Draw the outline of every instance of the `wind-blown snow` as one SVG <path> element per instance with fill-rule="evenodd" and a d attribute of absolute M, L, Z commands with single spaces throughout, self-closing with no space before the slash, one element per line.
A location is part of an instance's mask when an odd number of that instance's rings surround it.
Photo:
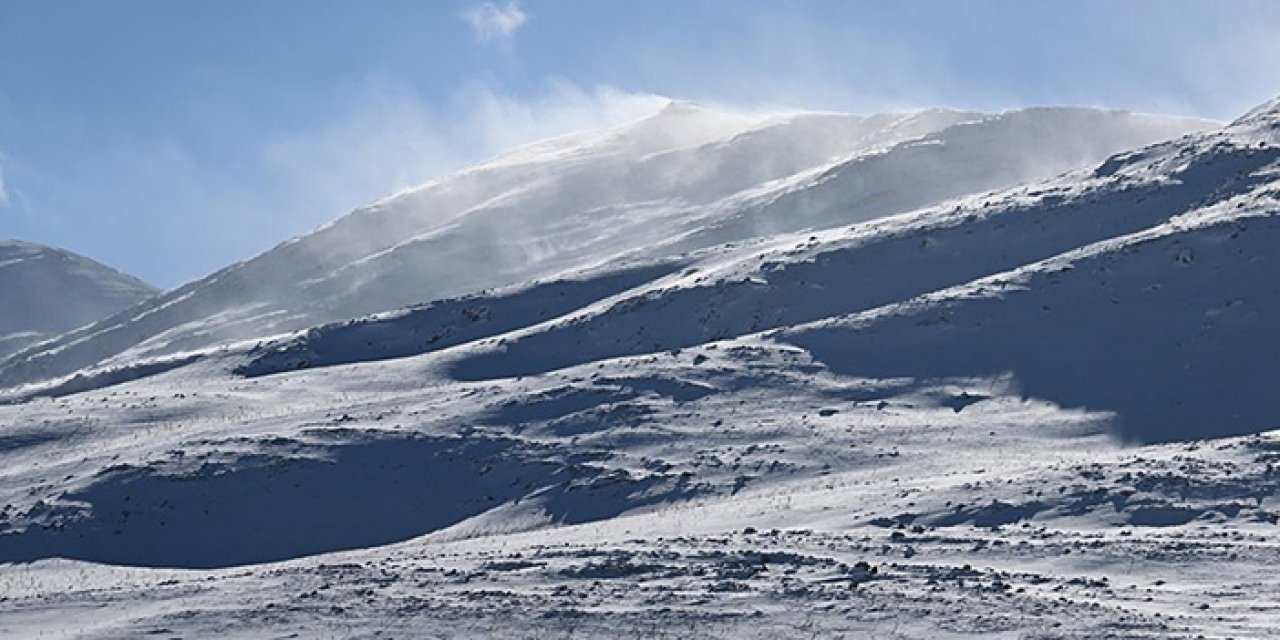
<path fill-rule="evenodd" d="M 834 114 L 742 116 L 675 101 L 654 116 L 610 130 L 567 136 L 527 147 L 374 204 L 271 251 L 0 364 L 0 387 L 60 376 L 105 360 L 112 364 L 206 348 L 229 341 L 251 339 L 490 288 L 553 277 L 573 270 L 627 259 L 667 257 L 692 250 L 780 232 L 837 225 L 909 210 L 954 197 L 1049 176 L 1105 157 L 1108 153 L 1210 126 L 1201 121 L 1085 109 L 1035 109 L 991 115 L 939 110 L 865 117 Z"/>
<path fill-rule="evenodd" d="M 0 413 L 0 635 L 92 637 L 317 635 L 491 637 L 1269 637 L 1280 624 L 1280 552 L 1280 423 L 1271 388 L 1280 359 L 1277 249 L 1280 245 L 1280 112 L 1265 106 L 1228 125 L 1125 150 L 1064 173 L 1049 168 L 1103 152 L 1100 137 L 1159 137 L 1160 120 L 1086 110 L 1030 110 L 991 117 L 933 111 L 879 122 L 828 114 L 740 120 L 680 105 L 663 117 L 712 118 L 698 143 L 610 160 L 633 127 L 551 140 L 375 205 L 252 261 L 5 363 L 6 380 L 27 383 L 67 372 L 75 375 L 5 390 Z M 478 247 L 472 220 L 504 219 L 524 203 L 551 226 L 553 193 L 583 198 L 525 273 L 491 253 L 494 281 L 386 311 L 393 287 L 452 287 L 418 280 L 431 248 Z M 855 150 L 812 151 L 826 130 L 884 132 L 934 118 L 948 120 Z M 270 299 L 253 279 L 272 267 L 331 297 L 314 305 Z M 645 209 L 668 236 L 656 243 L 619 194 L 682 200 Z M 421 234 L 420 206 L 447 194 L 457 204 Z M 383 234 L 360 249 L 338 240 L 366 227 Z M 778 150 L 765 164 L 748 162 L 734 149 Z M 276 337 L 261 333 L 337 315 Z M 783 140 L 812 135 L 812 142 L 787 152 Z M 999 139 L 1044 146 L 1013 153 Z M 499 197 L 478 186 L 509 178 Z M 481 280 L 491 271 L 454 256 Z"/>

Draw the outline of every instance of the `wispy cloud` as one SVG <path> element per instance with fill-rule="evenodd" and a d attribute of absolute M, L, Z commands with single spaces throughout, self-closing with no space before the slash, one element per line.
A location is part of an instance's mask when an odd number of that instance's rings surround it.
<path fill-rule="evenodd" d="M 259 171 L 280 187 L 282 201 L 289 203 L 276 210 L 294 215 L 295 231 L 320 223 L 370 201 L 519 146 L 544 138 L 634 120 L 659 110 L 667 100 L 650 94 L 626 92 L 609 86 L 583 88 L 563 80 L 550 80 L 534 93 L 519 96 L 491 83 L 478 81 L 459 90 L 446 106 L 429 104 L 404 82 L 383 78 L 367 81 L 352 101 L 321 126 L 284 133 L 264 141 L 261 151 Z"/>
<path fill-rule="evenodd" d="M 490 83 L 475 83 L 460 91 L 454 99 L 456 112 L 465 115 L 461 125 L 472 146 L 483 150 L 485 155 L 492 155 L 534 141 L 567 133 L 599 128 L 634 120 L 657 111 L 668 103 L 668 99 L 649 93 L 625 91 L 606 84 L 586 89 L 564 79 L 550 79 L 537 93 L 524 95 L 513 94 Z"/>
<path fill-rule="evenodd" d="M 66 208 L 86 208 L 109 194 L 105 210 L 129 211 L 140 224 L 152 224 L 167 240 L 134 262 L 121 260 L 121 266 L 150 276 L 166 287 L 266 249 L 283 239 L 309 230 L 365 204 L 529 142 L 556 135 L 635 120 L 660 109 L 667 100 L 648 94 L 627 92 L 606 86 L 584 88 L 564 81 L 549 80 L 534 92 L 516 93 L 489 81 L 475 81 L 443 102 L 426 100 L 406 82 L 386 77 L 368 80 L 349 92 L 352 98 L 319 123 L 266 137 L 233 167 L 210 165 L 204 157 L 179 145 L 149 146 L 121 151 L 106 162 L 126 176 L 124 184 L 76 184 L 77 202 Z M 140 200 L 133 195 L 150 190 L 154 195 Z"/>
<path fill-rule="evenodd" d="M 407 82 L 391 77 L 369 78 L 351 87 L 347 101 L 327 106 L 333 110 L 313 123 L 275 132 L 244 148 L 234 163 L 220 163 L 175 139 L 125 140 L 94 157 L 94 165 L 114 168 L 111 172 L 79 174 L 69 181 L 34 180 L 24 171 L 21 185 L 13 184 L 19 164 L 9 161 L 8 207 L 0 208 L 0 234 L 45 238 L 58 245 L 56 234 L 75 224 L 82 228 L 81 241 L 62 243 L 165 286 L 172 286 L 262 251 L 287 238 L 307 231 L 368 203 L 524 144 L 552 136 L 635 120 L 659 110 L 667 101 L 650 94 L 626 92 L 609 86 L 587 87 L 550 79 L 531 91 L 516 92 L 493 80 L 474 80 L 444 99 L 428 99 Z M 156 239 L 143 251 L 136 251 L 136 232 L 143 227 Z M 34 216 L 24 191 L 41 194 L 39 217 Z M 99 217 L 77 218 L 67 212 L 100 211 Z"/>
<path fill-rule="evenodd" d="M 3 170 L 3 166 L 0 166 L 0 206 L 6 206 L 10 203 L 10 198 L 5 186 Z"/>
<path fill-rule="evenodd" d="M 516 2 L 509 2 L 504 8 L 489 2 L 475 6 L 463 12 L 462 17 L 471 27 L 477 40 L 482 43 L 488 43 L 498 41 L 508 41 L 520 27 L 527 22 L 528 16 L 519 6 Z"/>

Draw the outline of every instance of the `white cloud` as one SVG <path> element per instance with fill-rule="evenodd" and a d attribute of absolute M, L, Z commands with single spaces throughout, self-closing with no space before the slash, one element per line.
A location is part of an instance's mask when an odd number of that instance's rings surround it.
<path fill-rule="evenodd" d="M 10 198 L 5 186 L 3 172 L 3 167 L 0 167 L 0 206 L 5 206 L 9 204 Z"/>
<path fill-rule="evenodd" d="M 528 17 L 516 2 L 510 2 L 503 9 L 489 1 L 469 9 L 462 14 L 462 18 L 470 25 L 477 40 L 482 43 L 488 43 L 494 41 L 506 41 L 527 21 Z"/>

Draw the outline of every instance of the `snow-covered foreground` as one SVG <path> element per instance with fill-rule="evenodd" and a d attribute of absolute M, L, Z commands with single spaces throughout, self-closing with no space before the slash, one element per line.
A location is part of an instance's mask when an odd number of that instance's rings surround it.
<path fill-rule="evenodd" d="M 1277 531 L 1280 440 L 1268 435 L 1131 448 L 1106 435 L 1106 417 L 1016 396 L 1005 379 L 870 380 L 834 374 L 795 348 L 750 340 L 582 366 L 517 381 L 461 383 L 445 380 L 428 357 L 243 380 L 206 378 L 186 372 L 5 410 L 4 522 L 25 532 L 0 539 L 0 557 L 17 563 L 0 570 L 0 633 L 8 637 L 284 637 L 565 637 L 622 633 L 623 637 L 944 636 L 948 634 L 1181 636 L 1202 633 L 1263 637 L 1280 624 Z"/>
<path fill-rule="evenodd" d="M 1269 637 L 1280 627 L 1280 469 L 1280 418 L 1273 398 L 1280 344 L 1273 327 L 1280 312 L 1280 102 L 1272 102 L 1230 125 L 1114 156 L 1096 167 L 869 222 L 804 231 L 804 225 L 681 253 L 626 252 L 507 286 L 272 337 L 119 355 L 70 377 L 43 379 L 38 357 L 8 361 L 5 374 L 29 384 L 0 391 L 0 571 L 0 637 L 918 637 Z M 860 190 L 825 178 L 769 202 L 828 202 Z M 81 331 L 44 351 L 60 362 L 59 349 L 104 339 Z"/>

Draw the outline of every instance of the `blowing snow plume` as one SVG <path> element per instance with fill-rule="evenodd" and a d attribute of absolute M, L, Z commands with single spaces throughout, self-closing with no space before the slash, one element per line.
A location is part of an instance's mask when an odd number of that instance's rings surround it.
<path fill-rule="evenodd" d="M 665 259 L 689 251 L 770 233 L 834 226 L 905 211 L 969 193 L 1011 185 L 1103 159 L 1108 153 L 1205 128 L 1202 121 L 1081 109 L 1042 109 L 993 115 L 941 110 L 869 116 L 830 114 L 740 115 L 689 103 L 672 102 L 658 113 L 622 126 L 559 137 L 531 145 L 369 205 L 310 234 L 176 290 L 127 313 L 14 356 L 0 368 L 0 385 L 14 385 L 66 375 L 84 367 L 201 349 L 229 341 L 256 338 L 505 285 L 563 276 L 584 268 L 627 261 Z"/>

